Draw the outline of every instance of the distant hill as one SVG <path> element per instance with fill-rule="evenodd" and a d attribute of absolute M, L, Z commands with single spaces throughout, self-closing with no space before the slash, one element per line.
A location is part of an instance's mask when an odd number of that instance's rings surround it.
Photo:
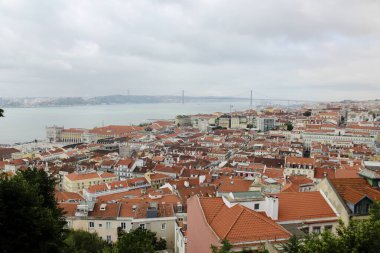
<path fill-rule="evenodd" d="M 5 108 L 30 107 L 53 107 L 68 106 L 91 105 L 114 104 L 121 104 L 154 103 L 182 103 L 182 96 L 158 96 L 136 95 L 109 95 L 107 96 L 100 96 L 88 98 L 78 97 L 36 97 L 14 98 L 0 98 L 0 106 Z M 196 103 L 229 102 L 248 101 L 248 98 L 224 97 L 215 97 L 209 96 L 207 97 L 185 97 L 185 103 Z"/>

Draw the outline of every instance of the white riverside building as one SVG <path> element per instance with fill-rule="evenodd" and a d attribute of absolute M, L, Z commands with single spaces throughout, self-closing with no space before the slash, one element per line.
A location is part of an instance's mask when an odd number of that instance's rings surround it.
<path fill-rule="evenodd" d="M 300 134 L 303 140 L 306 147 L 310 147 L 311 143 L 314 142 L 318 142 L 332 144 L 335 142 L 351 142 L 355 144 L 365 144 L 369 146 L 369 147 L 373 147 L 375 142 L 375 138 L 374 136 L 349 133 L 349 134 L 344 132 L 344 130 L 339 130 L 341 131 L 331 131 L 317 132 L 306 131 Z"/>

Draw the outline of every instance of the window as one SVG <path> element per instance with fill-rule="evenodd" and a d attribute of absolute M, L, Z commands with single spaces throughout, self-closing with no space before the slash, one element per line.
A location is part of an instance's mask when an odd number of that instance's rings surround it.
<path fill-rule="evenodd" d="M 98 226 L 101 227 L 102 227 L 102 224 L 100 222 Z"/>
<path fill-rule="evenodd" d="M 317 226 L 319 227 L 313 227 L 313 233 L 320 234 L 321 231 L 321 227 Z"/>
<path fill-rule="evenodd" d="M 111 235 L 107 235 L 107 239 L 106 239 L 109 244 L 111 241 Z"/>
<path fill-rule="evenodd" d="M 365 212 L 366 214 L 369 213 L 370 206 L 371 205 L 367 203 L 365 206 Z"/>
<path fill-rule="evenodd" d="M 260 208 L 260 204 L 259 203 L 255 203 L 254 206 L 254 210 L 258 210 Z"/>
<path fill-rule="evenodd" d="M 126 223 L 125 222 L 121 222 L 121 227 L 122 229 L 126 229 Z"/>
<path fill-rule="evenodd" d="M 162 223 L 161 225 L 161 229 L 164 230 L 166 229 L 166 223 Z"/>
<path fill-rule="evenodd" d="M 325 231 L 330 231 L 331 233 L 333 226 L 331 225 L 327 225 L 324 227 Z"/>
<path fill-rule="evenodd" d="M 94 222 L 89 222 L 89 226 L 90 228 L 94 228 Z"/>
<path fill-rule="evenodd" d="M 309 227 L 303 227 L 299 229 L 305 233 L 305 234 L 309 234 Z"/>
<path fill-rule="evenodd" d="M 106 227 L 107 229 L 111 228 L 111 222 L 106 222 Z"/>
<path fill-rule="evenodd" d="M 140 224 L 140 226 L 139 224 L 140 228 L 145 229 L 145 224 Z"/>

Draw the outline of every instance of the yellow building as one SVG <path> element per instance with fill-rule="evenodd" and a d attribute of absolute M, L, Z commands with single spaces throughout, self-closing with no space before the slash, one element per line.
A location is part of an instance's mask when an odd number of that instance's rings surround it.
<path fill-rule="evenodd" d="M 82 173 L 74 172 L 64 176 L 63 181 L 63 189 L 64 191 L 73 192 L 77 192 L 89 187 L 93 185 L 97 185 L 103 183 L 115 181 L 117 181 L 117 177 L 115 174 L 106 172 L 98 172 Z"/>
<path fill-rule="evenodd" d="M 171 179 L 171 176 L 164 174 L 158 173 L 154 173 L 148 172 L 147 174 L 146 172 L 144 176 L 145 178 L 151 186 L 153 188 L 157 189 L 164 185 L 167 181 Z"/>
<path fill-rule="evenodd" d="M 71 128 L 70 129 L 66 129 L 62 131 L 60 138 L 62 142 L 73 143 L 78 143 L 83 142 L 83 140 L 82 136 L 85 131 L 85 129 L 81 129 Z"/>

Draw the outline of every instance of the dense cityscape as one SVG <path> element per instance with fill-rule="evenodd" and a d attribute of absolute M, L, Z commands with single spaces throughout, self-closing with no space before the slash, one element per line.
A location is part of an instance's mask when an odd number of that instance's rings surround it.
<path fill-rule="evenodd" d="M 368 0 L 130 0 L 0 0 L 0 253 L 380 253 L 380 71 L 380 1 Z"/>
<path fill-rule="evenodd" d="M 228 243 L 228 248 L 233 251 L 258 252 L 293 252 L 284 250 L 293 236 L 304 238 L 311 234 L 335 233 L 353 220 L 364 219 L 369 216 L 371 205 L 380 200 L 380 101 L 357 102 L 346 101 L 293 108 L 276 108 L 272 107 L 225 113 L 178 115 L 175 119 L 135 125 L 111 125 L 89 129 L 46 126 L 46 141 L 4 147 L 0 148 L 0 170 L 9 178 L 33 168 L 47 173 L 55 182 L 54 193 L 57 204 L 64 212 L 65 227 L 74 231 L 81 230 L 96 234 L 109 244 L 116 244 L 121 234 L 141 229 L 153 232 L 160 239 L 164 240 L 162 250 L 178 253 L 209 252 L 211 248 Z"/>

